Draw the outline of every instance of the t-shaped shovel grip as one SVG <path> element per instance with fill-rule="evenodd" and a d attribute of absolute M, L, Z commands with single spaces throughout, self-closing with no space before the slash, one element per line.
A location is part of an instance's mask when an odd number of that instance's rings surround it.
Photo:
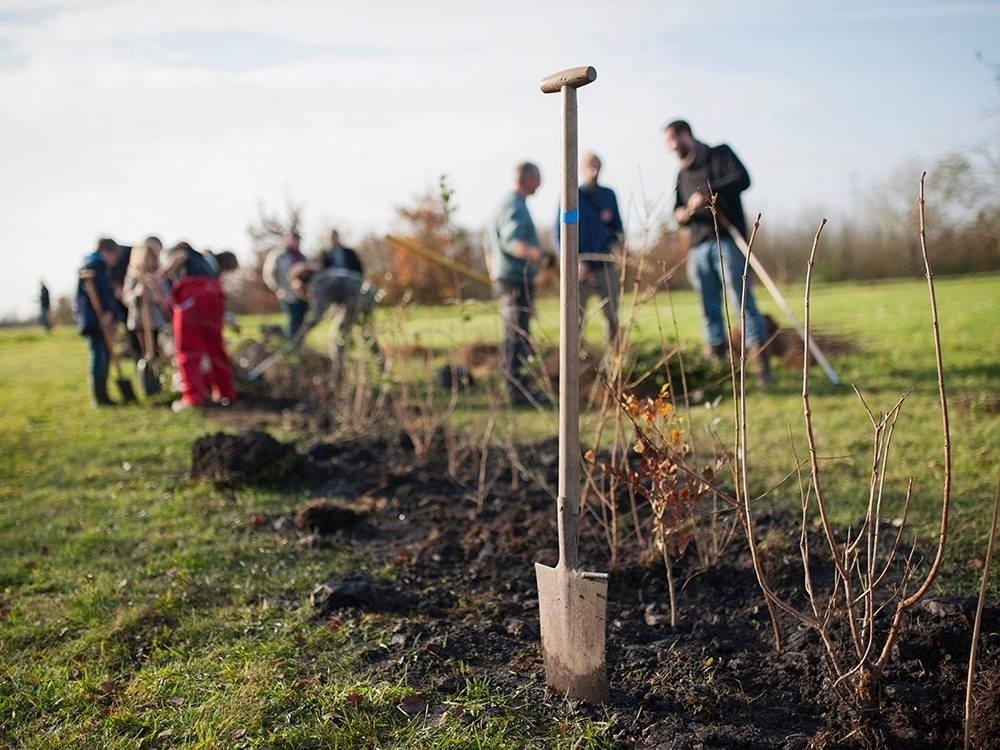
<path fill-rule="evenodd" d="M 541 81 L 540 88 L 543 93 L 559 93 L 564 85 L 575 89 L 586 85 L 596 80 L 597 72 L 593 66 L 580 66 L 571 68 L 549 75 Z"/>

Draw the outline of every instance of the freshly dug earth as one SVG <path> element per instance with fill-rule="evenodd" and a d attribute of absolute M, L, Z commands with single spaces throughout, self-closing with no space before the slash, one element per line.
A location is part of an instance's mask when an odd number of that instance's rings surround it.
<path fill-rule="evenodd" d="M 557 441 L 519 447 L 519 469 L 501 452 L 488 455 L 481 475 L 479 458 L 451 462 L 463 472 L 451 474 L 444 440 L 417 458 L 404 436 L 393 439 L 314 442 L 299 450 L 291 472 L 286 451 L 273 451 L 280 466 L 264 475 L 290 490 L 308 486 L 316 499 L 309 507 L 288 506 L 286 520 L 248 518 L 247 533 L 297 534 L 306 543 L 351 548 L 361 570 L 394 569 L 391 580 L 332 571 L 329 580 L 317 582 L 311 598 L 319 628 L 378 612 L 393 635 L 387 648 L 373 648 L 360 655 L 375 679 L 398 680 L 403 662 L 407 681 L 430 703 L 447 701 L 471 675 L 484 675 L 500 693 L 545 685 L 539 641 L 535 562 L 556 563 L 556 506 L 548 488 L 557 487 Z M 876 708 L 852 711 L 837 699 L 819 640 L 812 631 L 782 619 L 783 649 L 775 652 L 770 621 L 744 545 L 735 540 L 716 565 L 694 576 L 691 553 L 674 567 L 681 581 L 678 627 L 670 628 L 665 569 L 641 564 L 637 553 L 625 551 L 609 580 L 607 652 L 611 697 L 608 707 L 577 706 L 581 713 L 609 722 L 615 748 L 961 748 L 963 705 L 975 599 L 927 599 L 909 614 L 882 683 Z M 994 601 L 986 612 L 979 658 L 975 725 L 978 748 L 1000 747 L 1000 609 Z M 774 512 L 761 514 L 756 521 L 761 537 L 784 539 L 796 551 L 799 533 L 793 516 Z M 608 552 L 593 518 L 585 519 L 581 555 L 588 569 L 604 569 Z M 800 580 L 790 559 L 783 582 L 792 589 Z M 253 422 L 252 405 L 232 414 L 243 426 Z M 213 478 L 213 467 L 200 467 L 202 475 Z"/>

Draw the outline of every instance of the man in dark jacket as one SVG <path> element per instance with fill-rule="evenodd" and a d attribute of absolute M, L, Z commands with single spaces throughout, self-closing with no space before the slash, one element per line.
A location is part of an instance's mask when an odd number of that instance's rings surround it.
<path fill-rule="evenodd" d="M 701 298 L 704 335 L 707 347 L 712 356 L 724 360 L 728 358 L 729 340 L 723 307 L 723 278 L 726 284 L 732 309 L 738 312 L 743 304 L 742 283 L 745 257 L 729 234 L 729 225 L 745 239 L 746 225 L 740 194 L 750 187 L 750 177 L 745 167 L 728 145 L 709 146 L 695 139 L 687 121 L 675 120 L 663 128 L 666 145 L 678 158 L 681 165 L 676 184 L 675 220 L 688 229 L 690 237 L 687 265 L 688 277 Z M 745 302 L 746 322 L 745 339 L 749 357 L 756 362 L 758 382 L 763 386 L 772 382 L 767 352 L 763 349 L 767 339 L 766 322 L 758 310 L 748 279 Z M 720 227 L 716 233 L 716 219 Z M 713 198 L 715 213 L 711 210 Z"/>
<path fill-rule="evenodd" d="M 51 331 L 51 297 L 49 289 L 43 281 L 40 286 L 39 301 L 40 306 L 39 317 L 39 322 L 47 331 Z"/>
<path fill-rule="evenodd" d="M 110 271 L 120 256 L 120 246 L 111 238 L 103 238 L 98 241 L 96 249 L 86 256 L 79 271 L 74 310 L 79 332 L 87 338 L 89 347 L 89 380 L 95 406 L 115 405 L 108 395 L 107 385 L 111 354 L 109 347 L 113 343 L 115 328 L 119 321 L 117 301 L 112 290 Z"/>
<path fill-rule="evenodd" d="M 330 233 L 330 244 L 319 255 L 318 260 L 324 269 L 337 268 L 352 271 L 364 275 L 363 265 L 358 255 L 354 249 L 341 245 L 338 230 L 334 229 Z"/>
<path fill-rule="evenodd" d="M 609 346 L 615 350 L 619 344 L 619 321 L 620 275 L 614 258 L 620 250 L 623 237 L 623 225 L 615 193 L 610 188 L 597 184 L 602 164 L 598 156 L 591 152 L 586 152 L 580 157 L 579 218 L 579 253 L 583 258 L 579 264 L 579 298 L 581 322 L 581 331 L 588 299 L 592 294 L 598 297 L 607 324 L 606 331 Z M 560 245 L 561 222 L 558 214 L 554 226 L 555 245 Z"/>

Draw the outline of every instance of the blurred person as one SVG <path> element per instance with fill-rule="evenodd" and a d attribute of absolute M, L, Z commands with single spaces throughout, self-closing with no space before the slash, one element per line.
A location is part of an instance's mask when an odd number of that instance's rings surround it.
<path fill-rule="evenodd" d="M 89 383 L 94 404 L 98 407 L 116 405 L 108 394 L 107 384 L 112 353 L 108 347 L 113 344 L 116 327 L 120 319 L 112 286 L 110 271 L 121 255 L 121 248 L 112 238 L 100 238 L 95 249 L 85 257 L 78 274 L 78 281 L 74 305 L 74 312 L 79 332 L 87 338 L 89 350 Z"/>
<path fill-rule="evenodd" d="M 330 244 L 319 253 L 318 260 L 324 269 L 335 268 L 350 270 L 362 275 L 364 274 L 363 265 L 356 251 L 341 244 L 338 230 L 332 229 L 329 236 Z"/>
<path fill-rule="evenodd" d="M 48 288 L 43 280 L 40 285 L 39 300 L 39 324 L 48 331 L 51 331 L 52 326 L 51 321 L 51 296 Z"/>
<path fill-rule="evenodd" d="M 120 251 L 119 257 L 109 271 L 112 289 L 115 300 L 116 317 L 120 320 L 125 320 L 127 315 L 127 307 L 123 298 L 124 279 L 128 269 L 131 257 L 132 245 L 119 245 Z M 128 355 L 134 359 L 140 356 L 141 346 L 133 331 L 126 329 L 125 341 Z"/>
<path fill-rule="evenodd" d="M 228 251 L 217 254 L 197 252 L 188 242 L 181 242 L 170 249 L 160 274 L 173 280 L 171 296 L 174 351 L 181 387 L 181 398 L 171 405 L 175 411 L 209 405 L 209 399 L 223 406 L 231 404 L 236 397 L 231 364 L 223 343 L 223 328 L 225 316 L 225 303 L 219 276 L 238 267 L 236 256 Z M 203 360 L 208 361 L 206 372 L 202 366 Z"/>
<path fill-rule="evenodd" d="M 382 370 L 386 364 L 375 334 L 374 323 L 374 312 L 378 298 L 377 289 L 364 279 L 361 274 L 353 270 L 335 267 L 323 268 L 313 263 L 300 263 L 292 268 L 289 275 L 296 294 L 309 305 L 309 310 L 305 321 L 293 339 L 294 347 L 300 346 L 307 333 L 321 321 L 329 309 L 333 309 L 333 318 L 330 325 L 329 352 L 331 363 L 331 383 L 336 388 L 341 381 L 354 326 L 359 324 L 364 342 Z"/>
<path fill-rule="evenodd" d="M 281 307 L 287 318 L 285 333 L 288 338 L 292 337 L 302 324 L 308 308 L 308 304 L 296 296 L 289 281 L 288 273 L 293 265 L 307 260 L 300 248 L 301 236 L 297 230 L 292 229 L 285 234 L 283 248 L 274 248 L 267 256 L 262 270 L 264 282 L 278 298 Z"/>
<path fill-rule="evenodd" d="M 122 299 L 126 307 L 126 327 L 142 345 L 142 350 L 145 358 L 153 358 L 160 355 L 158 342 L 159 334 L 166 323 L 169 310 L 171 289 L 168 281 L 157 273 L 160 268 L 159 256 L 162 250 L 162 242 L 156 236 L 150 236 L 131 250 L 128 268 L 123 282 Z M 144 322 L 143 306 L 149 319 L 152 351 L 145 351 Z"/>
<path fill-rule="evenodd" d="M 664 137 L 667 148 L 674 153 L 681 165 L 677 178 L 674 218 L 689 231 L 690 241 L 687 262 L 687 276 L 701 298 L 704 339 L 708 354 L 722 361 L 728 361 L 730 345 L 723 307 L 723 277 L 726 284 L 732 309 L 738 312 L 745 303 L 746 321 L 745 339 L 748 357 L 756 363 L 758 384 L 766 386 L 773 380 L 765 345 L 768 337 L 766 323 L 759 311 L 748 279 L 745 302 L 742 294 L 745 257 L 728 232 L 729 225 L 745 239 L 748 233 L 740 194 L 751 185 L 749 173 L 729 145 L 709 146 L 695 139 L 690 124 L 683 120 L 674 120 L 664 127 Z M 715 199 L 713 215 L 711 203 L 714 194 Z M 716 216 L 719 224 L 718 235 L 716 231 Z"/>
<path fill-rule="evenodd" d="M 503 330 L 501 353 L 501 365 L 512 405 L 544 405 L 550 402 L 545 394 L 531 389 L 526 371 L 526 363 L 533 350 L 530 334 L 530 321 L 534 313 L 535 279 L 548 254 L 540 247 L 537 233 L 525 199 L 534 194 L 542 183 L 539 167 L 531 162 L 522 162 L 515 167 L 514 189 L 503 198 L 486 233 L 488 264 L 495 294 L 499 299 Z"/>
<path fill-rule="evenodd" d="M 579 217 L 579 252 L 581 256 L 601 256 L 582 259 L 579 263 L 579 293 L 581 336 L 587 303 L 592 294 L 597 296 L 606 322 L 606 336 L 611 350 L 617 350 L 619 343 L 619 317 L 620 277 L 615 255 L 621 251 L 624 231 L 616 196 L 613 190 L 598 183 L 602 162 L 594 152 L 585 152 L 580 156 Z M 553 231 L 557 248 L 560 243 L 561 221 L 558 213 Z"/>

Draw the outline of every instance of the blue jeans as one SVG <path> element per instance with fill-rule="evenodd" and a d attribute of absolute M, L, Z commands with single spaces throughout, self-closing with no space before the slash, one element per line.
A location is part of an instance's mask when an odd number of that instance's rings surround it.
<path fill-rule="evenodd" d="M 109 373 L 110 357 L 103 335 L 99 333 L 88 333 L 86 337 L 89 345 L 89 376 L 92 387 L 105 391 Z"/>
<path fill-rule="evenodd" d="M 303 323 L 309 307 L 308 301 L 300 300 L 291 301 L 281 300 L 280 302 L 282 310 L 286 315 L 288 320 L 287 324 L 286 335 L 289 337 L 293 336 Z"/>
<path fill-rule="evenodd" d="M 720 243 L 731 318 L 734 323 L 739 323 L 743 283 L 743 274 L 747 259 L 729 236 L 721 236 L 718 242 L 714 237 L 690 248 L 687 260 L 687 274 L 692 285 L 699 292 L 702 308 L 703 332 L 706 343 L 713 347 L 726 344 L 729 339 L 723 307 L 723 293 L 722 270 L 720 266 Z M 746 325 L 745 340 L 748 347 L 757 344 L 763 344 L 767 339 L 767 327 L 762 315 L 758 311 L 750 283 L 753 276 L 749 276 L 747 284 L 745 305 L 746 311 Z"/>

